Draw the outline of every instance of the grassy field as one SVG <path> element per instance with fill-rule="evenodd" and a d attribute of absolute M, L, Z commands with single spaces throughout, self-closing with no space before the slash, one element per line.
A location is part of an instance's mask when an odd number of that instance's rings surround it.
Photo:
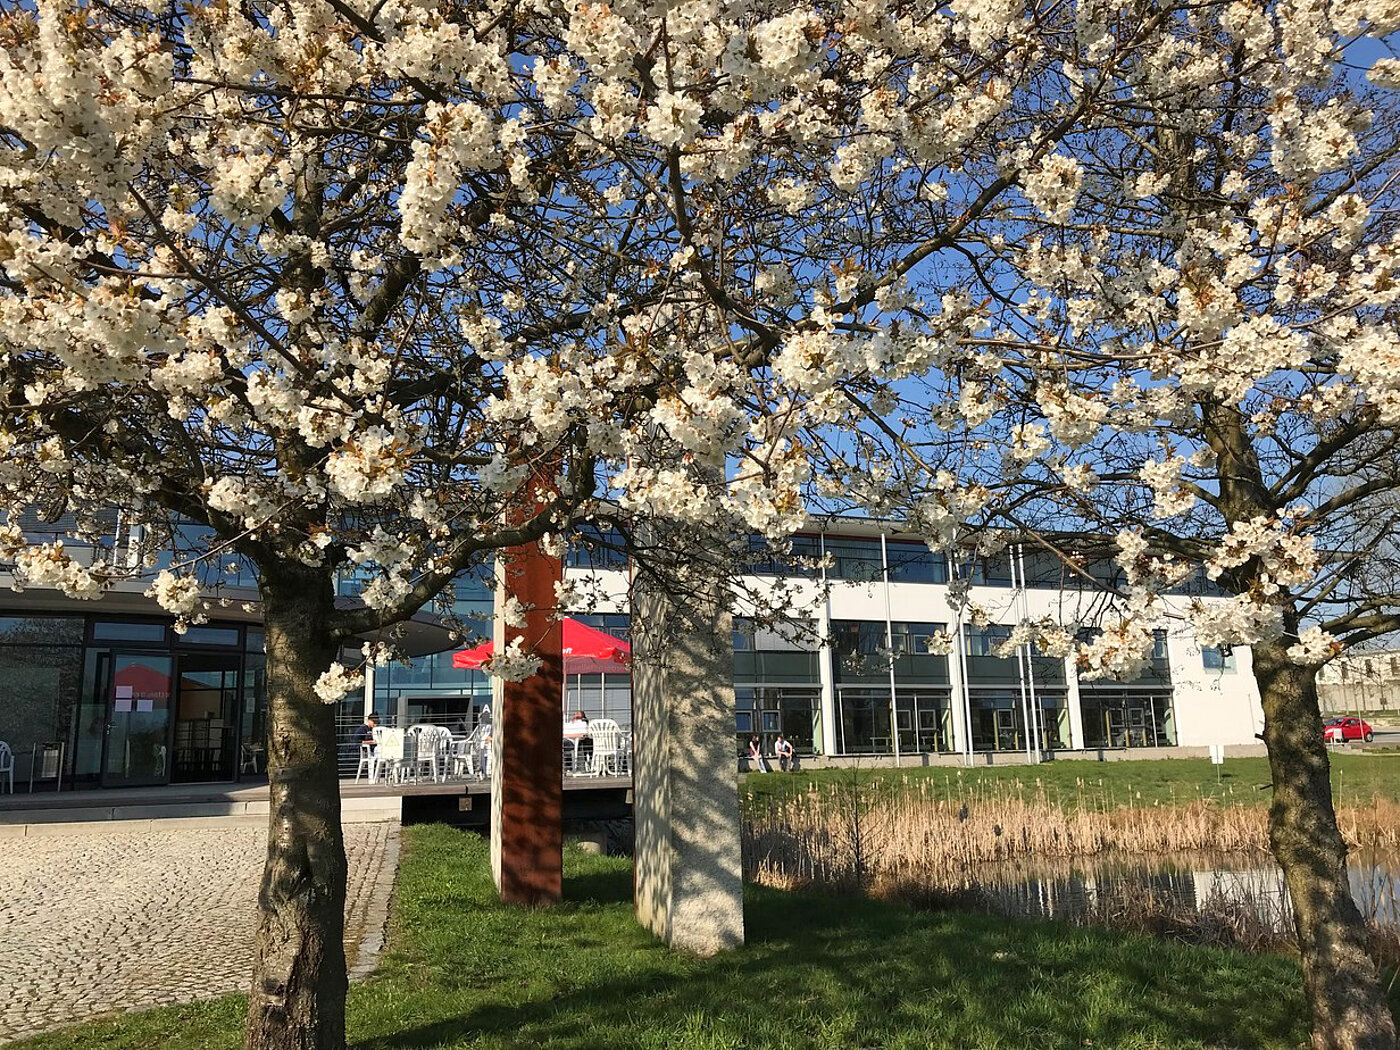
<path fill-rule="evenodd" d="M 352 989 L 349 1006 L 352 1045 L 360 1050 L 676 1048 L 715 1050 L 966 1047 L 987 1050 L 1002 1048 L 1296 1048 L 1306 1040 L 1298 971 L 1288 958 L 1191 947 L 1120 934 L 951 913 L 915 913 L 877 902 L 750 889 L 747 904 L 748 947 L 716 959 L 701 961 L 660 948 L 631 919 L 629 862 L 567 852 L 566 904 L 547 910 L 508 909 L 493 902 L 485 846 L 473 836 L 439 827 L 408 828 L 390 945 L 379 975 Z M 232 1050 L 237 1044 L 243 1002 L 231 996 L 216 1002 L 156 1010 L 16 1044 L 26 1050 Z"/>
<path fill-rule="evenodd" d="M 947 767 L 824 769 L 795 773 L 746 774 L 741 791 L 750 806 L 817 784 L 860 784 L 862 789 L 894 784 L 920 785 L 935 798 L 966 799 L 1013 789 L 1032 794 L 1043 792 L 1046 798 L 1071 810 L 1082 808 L 1107 809 L 1127 805 L 1155 805 L 1209 798 L 1235 803 L 1266 804 L 1270 797 L 1270 776 L 1266 758 L 1228 758 L 1219 772 L 1206 758 L 1110 762 L 1079 760 L 1054 760 L 1037 766 Z M 1400 752 L 1373 752 L 1356 754 L 1334 753 L 1331 758 L 1335 801 L 1364 804 L 1375 797 L 1400 800 Z"/>

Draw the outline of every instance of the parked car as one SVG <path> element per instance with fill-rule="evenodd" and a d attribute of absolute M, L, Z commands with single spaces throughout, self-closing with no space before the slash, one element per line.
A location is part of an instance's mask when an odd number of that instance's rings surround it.
<path fill-rule="evenodd" d="M 1337 743 L 1355 740 L 1363 740 L 1370 743 L 1375 737 L 1371 726 L 1362 719 L 1351 717 L 1330 719 L 1324 728 L 1324 741 L 1330 743 Z"/>

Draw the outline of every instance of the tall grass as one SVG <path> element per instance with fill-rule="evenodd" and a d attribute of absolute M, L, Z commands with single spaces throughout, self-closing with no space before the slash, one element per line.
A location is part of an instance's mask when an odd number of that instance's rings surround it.
<path fill-rule="evenodd" d="M 867 889 L 878 883 L 918 884 L 946 891 L 975 883 L 975 868 L 1024 857 L 1074 857 L 1198 852 L 1265 853 L 1268 847 L 1266 811 L 1258 806 L 1205 798 L 1185 799 L 1174 804 L 1126 805 L 1095 795 L 1088 784 L 1074 801 L 1049 797 L 1042 785 L 1017 782 L 981 783 L 949 792 L 922 781 L 872 788 L 857 774 L 745 806 L 743 837 L 745 873 L 753 882 L 788 888 L 812 886 L 838 890 Z M 1366 803 L 1342 805 L 1337 813 L 1350 847 L 1390 850 L 1400 847 L 1400 804 L 1383 797 Z"/>

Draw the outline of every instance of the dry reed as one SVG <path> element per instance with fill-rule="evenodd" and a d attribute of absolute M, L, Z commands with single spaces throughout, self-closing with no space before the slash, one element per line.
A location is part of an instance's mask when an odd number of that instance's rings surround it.
<path fill-rule="evenodd" d="M 743 831 L 745 873 L 751 880 L 776 886 L 867 887 L 878 881 L 914 883 L 945 890 L 969 885 L 975 868 L 986 864 L 1031 857 L 1074 857 L 1198 852 L 1264 854 L 1268 849 L 1267 814 L 1264 808 L 1201 798 L 1169 805 L 1137 806 L 1082 804 L 1069 807 L 1050 799 L 1039 785 L 1028 791 L 1017 785 L 980 786 L 945 797 L 917 784 L 869 791 L 855 781 L 814 787 L 760 807 L 749 805 Z M 1350 847 L 1392 849 L 1400 845 L 1400 803 L 1379 799 L 1363 805 L 1343 805 L 1337 814 Z"/>
<path fill-rule="evenodd" d="M 1268 861 L 1267 811 L 1263 807 L 1203 798 L 1160 805 L 1124 805 L 1082 794 L 1069 805 L 1049 797 L 1040 785 L 981 785 L 947 794 L 930 791 L 925 783 L 871 789 L 856 779 L 815 787 L 763 805 L 749 801 L 743 825 L 744 868 L 748 880 L 778 888 L 814 888 L 832 892 L 861 892 L 923 908 L 954 907 L 997 910 L 978 876 L 987 866 L 1024 859 L 1068 865 L 1071 858 L 1154 857 L 1183 853 L 1244 854 Z M 1217 896 L 1189 903 L 1141 886 L 1096 898 L 1090 908 L 1063 917 L 1077 924 L 1122 928 L 1191 942 L 1258 950 L 1289 950 L 1295 943 L 1280 881 L 1277 899 Z M 1350 849 L 1394 851 L 1400 846 L 1400 803 L 1378 798 L 1368 803 L 1338 806 L 1338 819 Z M 1371 924 L 1374 955 L 1384 965 L 1400 964 L 1400 927 L 1390 922 Z M 1400 903 L 1392 901 L 1390 914 L 1400 913 Z"/>

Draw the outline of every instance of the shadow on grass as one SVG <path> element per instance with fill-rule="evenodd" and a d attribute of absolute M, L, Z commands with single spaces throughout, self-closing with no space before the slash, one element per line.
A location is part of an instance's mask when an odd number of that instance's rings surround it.
<path fill-rule="evenodd" d="M 914 913 L 876 902 L 750 889 L 746 909 L 748 945 L 710 960 L 696 959 L 659 947 L 632 922 L 628 863 L 588 857 L 566 879 L 566 902 L 558 908 L 525 913 L 501 908 L 473 908 L 470 941 L 435 941 L 431 959 L 411 949 L 396 956 L 370 994 L 428 996 L 432 1009 L 413 1009 L 414 1023 L 381 1026 L 373 1015 L 355 1027 L 365 1050 L 420 1050 L 443 1047 L 666 1047 L 711 1048 L 1115 1047 L 1168 1048 L 1226 1045 L 1257 1050 L 1297 1046 L 1306 1040 L 1297 968 L 1286 959 L 1190 948 L 1141 938 L 951 913 Z M 452 848 L 439 831 L 418 828 L 403 882 L 432 877 L 435 851 Z M 462 967 L 493 971 L 474 989 L 462 988 Z"/>
<path fill-rule="evenodd" d="M 630 864 L 624 868 L 598 870 L 583 872 L 566 872 L 563 885 L 563 898 L 565 902 L 577 904 L 631 904 L 633 889 L 633 876 Z"/>

